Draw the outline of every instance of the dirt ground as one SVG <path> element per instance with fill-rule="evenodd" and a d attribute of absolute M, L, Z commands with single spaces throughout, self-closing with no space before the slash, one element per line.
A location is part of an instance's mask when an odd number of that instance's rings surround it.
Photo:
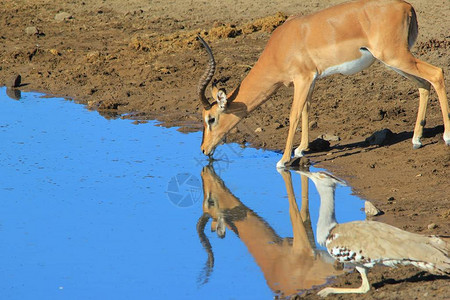
<path fill-rule="evenodd" d="M 196 85 L 208 61 L 204 51 L 195 40 L 196 33 L 203 34 L 213 49 L 218 65 L 216 76 L 229 91 L 244 78 L 258 58 L 273 29 L 293 14 L 307 14 L 344 1 L 336 0 L 302 0 L 204 1 L 182 0 L 177 1 L 109 0 L 51 0 L 1 0 L 0 8 L 0 84 L 7 86 L 18 73 L 22 76 L 22 90 L 33 90 L 72 98 L 109 118 L 157 119 L 167 126 L 180 126 L 181 131 L 201 130 L 201 105 L 196 96 Z M 333 76 L 317 81 L 311 108 L 311 138 L 326 134 L 338 136 L 340 141 L 331 142 L 331 150 L 310 153 L 309 157 L 321 167 L 348 181 L 357 195 L 372 202 L 385 213 L 378 219 L 409 231 L 424 234 L 450 235 L 450 148 L 443 143 L 443 122 L 436 93 L 432 90 L 427 113 L 427 128 L 421 150 L 412 150 L 411 140 L 418 104 L 418 91 L 412 83 L 377 62 L 371 68 L 352 76 Z M 292 88 L 281 88 L 273 97 L 240 123 L 227 140 L 275 150 L 282 150 L 287 136 L 289 111 L 293 93 Z M 444 298 L 450 295 L 448 277 L 432 276 L 413 268 L 390 269 L 377 267 L 368 274 L 373 289 L 361 299 L 407 299 Z M 443 69 L 445 74 L 450 74 L 450 6 L 447 0 L 411 0 L 419 20 L 419 36 L 412 52 L 419 58 Z M 363 141 L 373 133 L 384 128 L 390 129 L 395 135 L 383 146 L 369 146 Z M 337 278 L 336 286 L 358 286 L 361 280 L 356 272 Z M 316 298 L 314 292 L 302 296 Z M 445 84 L 450 86 L 448 75 Z"/>

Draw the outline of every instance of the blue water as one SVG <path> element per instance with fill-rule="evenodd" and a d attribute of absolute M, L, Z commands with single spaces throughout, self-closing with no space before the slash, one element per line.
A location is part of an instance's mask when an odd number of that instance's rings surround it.
<path fill-rule="evenodd" d="M 49 98 L 37 93 L 23 93 L 21 100 L 14 100 L 6 96 L 6 88 L 0 88 L 0 255 L 0 290 L 2 299 L 200 299 L 271 299 L 275 293 L 268 287 L 263 273 L 239 237 L 228 229 L 225 239 L 220 239 L 206 227 L 205 232 L 209 238 L 215 255 L 215 265 L 207 283 L 201 285 L 199 281 L 207 256 L 197 236 L 196 223 L 202 213 L 203 196 L 201 170 L 209 162 L 200 154 L 201 133 L 182 134 L 174 128 L 159 127 L 156 122 L 135 125 L 129 120 L 108 120 L 76 103 L 58 98 Z M 292 232 L 286 190 L 282 177 L 274 168 L 281 155 L 275 152 L 244 148 L 232 144 L 220 146 L 215 155 L 222 159 L 214 164 L 216 172 L 234 196 L 264 219 L 282 237 L 292 237 Z M 338 187 L 336 215 L 339 222 L 364 219 L 363 202 L 351 194 L 350 187 Z M 312 183 L 310 189 L 310 211 L 314 231 L 318 216 L 319 197 Z M 301 198 L 300 177 L 293 173 L 293 181 L 298 203 Z"/>

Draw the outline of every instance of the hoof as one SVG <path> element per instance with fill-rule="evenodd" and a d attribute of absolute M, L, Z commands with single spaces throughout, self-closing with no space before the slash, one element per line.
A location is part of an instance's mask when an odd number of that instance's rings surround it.
<path fill-rule="evenodd" d="M 277 162 L 276 168 L 279 169 L 285 169 L 286 165 L 286 163 L 281 160 Z"/>
<path fill-rule="evenodd" d="M 443 138 L 447 146 L 450 146 L 450 133 L 444 133 L 444 134 Z"/>
<path fill-rule="evenodd" d="M 304 150 L 302 149 L 296 148 L 294 152 L 294 156 L 297 157 L 303 157 L 304 155 Z"/>
<path fill-rule="evenodd" d="M 419 144 L 413 143 L 413 149 L 418 149 L 422 147 L 422 145 L 420 142 Z"/>

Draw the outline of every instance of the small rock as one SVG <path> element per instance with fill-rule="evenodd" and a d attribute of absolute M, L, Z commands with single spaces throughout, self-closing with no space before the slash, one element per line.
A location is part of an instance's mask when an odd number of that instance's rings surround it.
<path fill-rule="evenodd" d="M 20 74 L 17 74 L 13 75 L 9 81 L 8 80 L 7 87 L 13 88 L 17 88 L 20 87 L 21 83 L 21 76 Z"/>
<path fill-rule="evenodd" d="M 330 134 L 323 134 L 317 137 L 320 138 L 326 141 L 339 141 L 341 140 L 339 136 L 334 135 Z"/>
<path fill-rule="evenodd" d="M 256 128 L 254 132 L 256 133 L 260 133 L 260 132 L 264 131 L 261 127 L 257 127 L 259 128 Z"/>
<path fill-rule="evenodd" d="M 98 51 L 91 51 L 86 54 L 86 59 L 87 61 L 92 63 L 93 62 L 99 59 L 100 57 L 100 52 Z"/>
<path fill-rule="evenodd" d="M 311 129 L 315 129 L 319 126 L 318 125 L 317 121 L 311 121 L 309 124 L 309 128 Z"/>
<path fill-rule="evenodd" d="M 394 134 L 391 130 L 387 129 L 383 129 L 372 134 L 370 137 L 366 138 L 365 142 L 369 144 L 370 145 L 385 145 L 393 136 L 394 138 Z"/>
<path fill-rule="evenodd" d="M 370 116 L 371 117 L 369 117 L 371 121 L 379 121 L 383 120 L 386 114 L 386 111 L 381 110 L 380 108 L 378 111 L 374 111 Z"/>
<path fill-rule="evenodd" d="M 276 122 L 274 123 L 273 123 L 272 127 L 276 128 L 274 129 L 279 129 L 284 127 L 281 123 L 277 122 Z"/>
<path fill-rule="evenodd" d="M 430 230 L 434 229 L 438 227 L 435 223 L 432 223 L 430 224 L 426 227 Z"/>
<path fill-rule="evenodd" d="M 32 26 L 30 27 L 26 27 L 25 32 L 28 35 L 37 35 L 39 34 L 39 30 L 36 27 Z"/>
<path fill-rule="evenodd" d="M 61 13 L 56 14 L 54 18 L 56 21 L 60 22 L 74 18 L 72 16 L 72 15 L 66 12 L 59 12 Z"/>
<path fill-rule="evenodd" d="M 164 67 L 159 70 L 161 73 L 161 74 L 165 74 L 167 75 L 171 74 L 171 72 L 169 68 Z"/>
<path fill-rule="evenodd" d="M 54 49 L 50 49 L 49 52 L 54 55 L 57 56 L 61 55 L 60 54 L 58 50 Z"/>
<path fill-rule="evenodd" d="M 382 211 L 375 207 L 371 202 L 367 201 L 365 201 L 365 212 L 366 216 L 376 216 L 382 214 Z"/>
<path fill-rule="evenodd" d="M 329 149 L 330 147 L 330 142 L 325 140 L 321 138 L 318 138 L 309 143 L 309 149 L 312 151 L 324 151 Z"/>

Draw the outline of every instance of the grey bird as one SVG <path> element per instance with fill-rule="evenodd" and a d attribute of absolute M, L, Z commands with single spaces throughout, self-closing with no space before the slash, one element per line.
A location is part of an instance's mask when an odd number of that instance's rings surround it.
<path fill-rule="evenodd" d="M 436 236 L 426 236 L 405 231 L 384 223 L 373 221 L 356 221 L 340 224 L 335 221 L 335 189 L 338 183 L 346 185 L 343 181 L 325 172 L 304 172 L 298 172 L 307 176 L 314 182 L 321 199 L 319 218 L 317 226 L 317 240 L 319 244 L 326 247 L 330 255 L 340 262 L 354 265 L 362 278 L 362 285 L 358 288 L 338 288 L 328 287 L 321 290 L 318 294 L 324 298 L 329 294 L 352 293 L 366 293 L 371 289 L 367 276 L 367 270 L 377 264 L 393 267 L 397 265 L 413 265 L 432 274 L 443 275 L 450 275 L 450 269 L 449 246 L 447 242 Z"/>

